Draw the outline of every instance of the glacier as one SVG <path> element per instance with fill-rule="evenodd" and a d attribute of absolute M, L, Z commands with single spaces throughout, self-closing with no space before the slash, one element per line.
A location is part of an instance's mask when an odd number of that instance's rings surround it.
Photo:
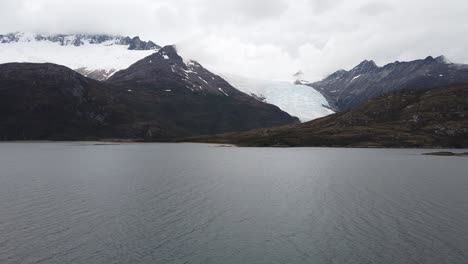
<path fill-rule="evenodd" d="M 220 75 L 233 86 L 239 90 L 263 101 L 277 106 L 284 111 L 299 118 L 301 122 L 306 122 L 335 113 L 330 108 L 328 102 L 322 94 L 309 86 L 299 84 L 295 84 L 293 80 L 266 80 L 243 77 L 242 76 L 224 73 Z"/>

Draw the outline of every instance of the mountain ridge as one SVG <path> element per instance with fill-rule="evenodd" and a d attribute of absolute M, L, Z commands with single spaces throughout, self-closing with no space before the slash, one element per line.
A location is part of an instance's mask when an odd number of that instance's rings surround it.
<path fill-rule="evenodd" d="M 150 40 L 146 41 L 141 40 L 138 36 L 133 37 L 116 35 L 102 34 L 84 34 L 80 33 L 76 34 L 41 34 L 21 32 L 16 32 L 14 33 L 0 34 L 0 43 L 5 44 L 18 42 L 47 41 L 60 44 L 62 46 L 72 45 L 78 47 L 87 44 L 100 44 L 104 43 L 120 45 L 127 45 L 129 50 L 156 50 L 162 48 Z"/>
<path fill-rule="evenodd" d="M 306 84 L 321 92 L 328 99 L 334 110 L 341 111 L 349 110 L 366 101 L 388 93 L 408 88 L 417 89 L 423 89 L 454 84 L 468 83 L 468 65 L 450 63 L 444 56 L 435 57 L 429 56 L 423 59 L 405 62 L 396 61 L 379 67 L 371 60 L 365 60 L 349 71 L 344 70 L 340 70 L 317 82 Z"/>

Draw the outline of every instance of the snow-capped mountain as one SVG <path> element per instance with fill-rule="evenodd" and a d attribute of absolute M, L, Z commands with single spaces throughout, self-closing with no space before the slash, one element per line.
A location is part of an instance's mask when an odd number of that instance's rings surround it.
<path fill-rule="evenodd" d="M 261 102 L 236 89 L 221 77 L 211 72 L 195 61 L 186 61 L 178 53 L 175 46 L 165 46 L 157 52 L 138 61 L 126 69 L 119 71 L 109 78 L 105 83 L 119 88 L 123 94 L 121 98 L 127 104 L 138 110 L 144 116 L 144 120 L 157 120 L 168 125 L 193 134 L 210 134 L 284 125 L 295 123 L 299 120 L 273 105 Z M 153 136 L 159 130 L 158 126 L 152 129 Z"/>
<path fill-rule="evenodd" d="M 108 80 L 117 72 L 126 69 L 135 63 L 158 51 L 162 48 L 151 41 L 143 41 L 136 37 L 132 38 L 119 36 L 83 34 L 60 34 L 50 35 L 27 33 L 12 33 L 10 34 L 0 35 L 0 63 L 19 62 L 25 62 L 42 63 L 47 62 L 66 66 L 87 77 L 101 81 Z M 257 99 L 277 106 L 287 113 L 298 117 L 302 121 L 307 121 L 331 114 L 333 111 L 329 109 L 327 100 L 318 92 L 312 88 L 302 85 L 296 85 L 289 81 L 276 81 L 251 79 L 229 74 L 223 76 L 233 86 L 243 92 Z M 184 58 L 186 62 L 185 68 L 176 67 L 172 70 L 183 77 L 192 90 L 229 95 L 229 92 L 220 87 L 210 87 L 214 80 L 203 79 L 206 70 L 197 63 Z"/>
<path fill-rule="evenodd" d="M 28 62 L 41 63 L 48 62 L 63 65 L 75 70 L 84 75 L 95 79 L 102 80 L 106 79 L 117 71 L 128 67 L 135 62 L 157 51 L 161 47 L 150 41 L 143 41 L 138 37 L 128 37 L 105 35 L 88 35 L 84 34 L 66 35 L 62 34 L 50 35 L 26 33 L 10 33 L 12 34 L 0 35 L 0 63 L 19 62 Z"/>
<path fill-rule="evenodd" d="M 222 77 L 239 90 L 260 100 L 277 106 L 284 111 L 299 118 L 303 122 L 309 121 L 315 119 L 335 113 L 330 108 L 328 103 L 324 96 L 314 89 L 309 86 L 297 84 L 293 81 L 281 80 L 269 80 L 253 79 L 230 74 L 222 74 Z"/>
<path fill-rule="evenodd" d="M 247 96 L 233 87 L 221 77 L 210 72 L 197 62 L 192 60 L 184 60 L 177 52 L 175 46 L 167 46 L 162 48 L 157 52 L 140 60 L 124 70 L 119 71 L 109 78 L 107 82 L 116 83 L 145 83 L 145 85 L 155 85 L 153 89 L 163 90 L 167 92 L 176 92 L 204 94 L 209 94 L 228 97 L 231 96 Z"/>
<path fill-rule="evenodd" d="M 0 35 L 0 43 L 30 42 L 33 41 L 46 41 L 58 43 L 62 46 L 74 45 L 75 46 L 80 46 L 88 44 L 100 44 L 111 41 L 113 44 L 122 45 L 128 45 L 128 50 L 155 50 L 161 47 L 151 41 L 143 41 L 138 37 L 129 38 L 131 37 L 116 36 L 103 34 L 54 34 L 50 35 L 26 33 L 10 33 L 5 35 Z"/>

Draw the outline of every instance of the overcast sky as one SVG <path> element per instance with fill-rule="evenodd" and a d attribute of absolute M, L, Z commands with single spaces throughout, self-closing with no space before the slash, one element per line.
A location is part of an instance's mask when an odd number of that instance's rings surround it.
<path fill-rule="evenodd" d="M 183 55 L 197 60 L 213 70 L 263 78 L 290 78 L 295 72 L 302 70 L 308 79 L 316 79 L 342 68 L 348 69 L 365 59 L 373 59 L 380 65 L 397 60 L 409 60 L 444 54 L 452 61 L 468 63 L 468 0 L 289 0 L 74 0 L 0 0 L 0 33 L 19 31 L 50 33 L 104 33 L 128 35 L 138 35 L 144 39 L 150 39 L 161 45 L 176 43 Z"/>

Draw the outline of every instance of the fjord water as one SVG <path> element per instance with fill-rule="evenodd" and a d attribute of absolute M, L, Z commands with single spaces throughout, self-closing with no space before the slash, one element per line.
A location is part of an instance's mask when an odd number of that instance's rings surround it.
<path fill-rule="evenodd" d="M 89 143 L 1 143 L 0 148 L 0 263 L 295 263 L 452 263 L 468 263 L 468 159 L 461 157 L 421 156 L 429 150 L 300 148 L 290 149 L 262 148 L 230 148 L 204 144 L 135 144 L 105 145 Z"/>

